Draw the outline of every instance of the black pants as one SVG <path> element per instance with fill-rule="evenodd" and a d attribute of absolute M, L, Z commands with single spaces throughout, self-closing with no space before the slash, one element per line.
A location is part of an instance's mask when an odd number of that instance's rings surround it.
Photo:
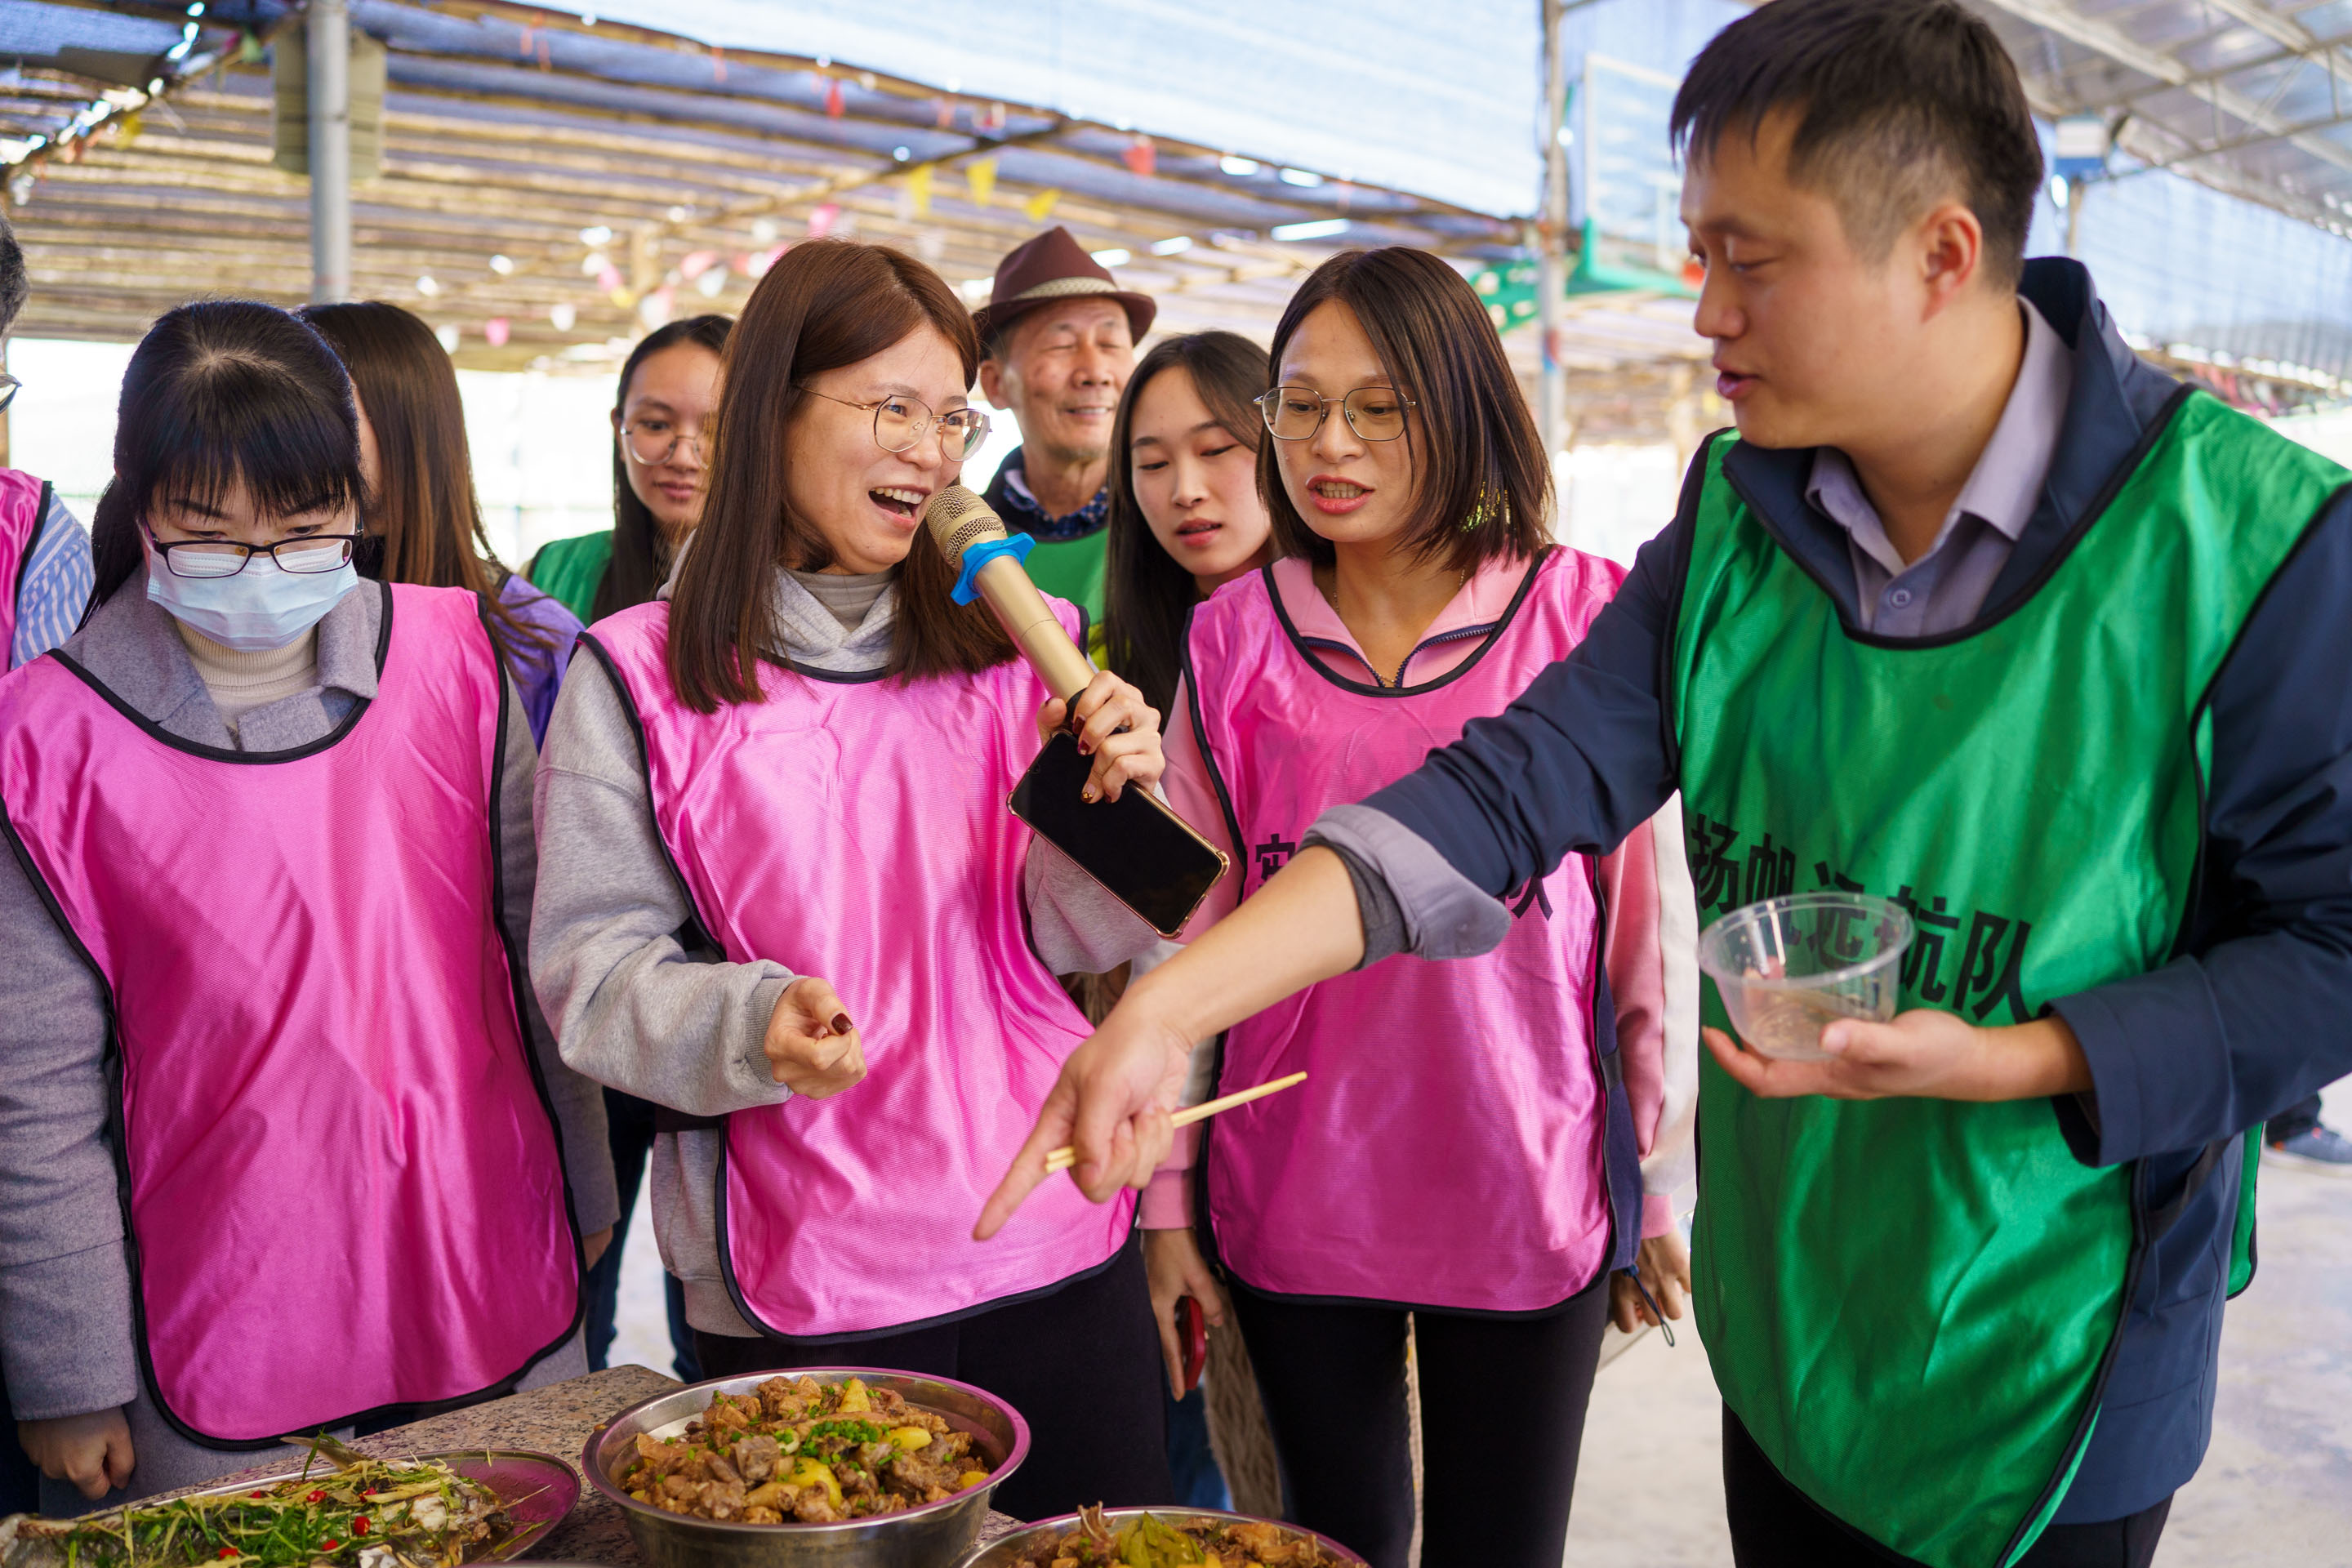
<path fill-rule="evenodd" d="M 1165 1444 L 1164 1383 L 1139 1237 L 1130 1240 L 1107 1268 L 1040 1297 L 997 1308 L 948 1324 L 850 1341 L 697 1334 L 704 1374 L 715 1378 L 806 1366 L 863 1365 L 944 1376 L 971 1384 L 1008 1401 L 1030 1425 L 1032 1446 L 1028 1459 L 994 1494 L 992 1506 L 1018 1519 L 1035 1520 L 1073 1512 L 1085 1504 L 1164 1505 L 1174 1500 Z"/>
<path fill-rule="evenodd" d="M 1737 1568 L 1916 1568 L 1916 1563 L 1871 1542 L 1822 1510 L 1781 1476 L 1727 1405 L 1723 1413 L 1722 1458 L 1727 1517 Z M 2017 1568 L 2149 1568 L 2169 1510 L 2170 1497 L 2138 1513 L 2116 1521 L 2049 1526 L 2017 1564 Z"/>
<path fill-rule="evenodd" d="M 2310 1131 L 2321 1124 L 2322 1098 L 2315 1094 L 2268 1121 L 2264 1132 L 2265 1141 L 2274 1144 Z"/>
<path fill-rule="evenodd" d="M 617 1297 L 626 1238 L 656 1133 L 655 1109 L 651 1103 L 606 1087 L 603 1091 L 620 1210 L 607 1251 L 584 1277 L 586 1355 L 591 1370 L 605 1370 L 616 1334 Z M 698 1364 L 694 1334 L 686 1319 L 682 1282 L 665 1271 L 663 1279 L 667 1319 L 676 1375 L 684 1382 L 698 1382 L 703 1375 Z"/>
<path fill-rule="evenodd" d="M 1608 1310 L 1606 1274 L 1560 1308 L 1539 1315 L 1472 1316 L 1423 1310 L 1413 1317 L 1422 1408 L 1424 1516 L 1422 1568 L 1559 1568 L 1562 1557 L 1584 1420 Z M 1404 1568 L 1413 1524 L 1405 1373 L 1406 1310 L 1370 1303 L 1329 1304 L 1255 1291 L 1235 1281 L 1232 1297 L 1260 1387 L 1296 1520 L 1360 1552 L 1375 1568 Z"/>

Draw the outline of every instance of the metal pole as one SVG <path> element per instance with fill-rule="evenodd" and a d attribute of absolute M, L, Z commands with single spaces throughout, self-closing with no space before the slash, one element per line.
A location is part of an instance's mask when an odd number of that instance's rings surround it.
<path fill-rule="evenodd" d="M 305 20 L 313 269 L 312 303 L 345 302 L 352 297 L 352 249 L 350 144 L 350 57 L 347 0 L 309 0 Z"/>
<path fill-rule="evenodd" d="M 1542 351 L 1538 408 L 1539 426 L 1548 458 L 1564 447 L 1567 402 L 1564 369 L 1558 350 L 1566 282 L 1565 258 L 1569 216 L 1567 152 L 1559 140 L 1567 100 L 1561 22 L 1563 0 L 1540 0 L 1545 68 L 1542 146 L 1545 185 L 1540 222 L 1536 226 L 1538 245 L 1537 289 Z"/>

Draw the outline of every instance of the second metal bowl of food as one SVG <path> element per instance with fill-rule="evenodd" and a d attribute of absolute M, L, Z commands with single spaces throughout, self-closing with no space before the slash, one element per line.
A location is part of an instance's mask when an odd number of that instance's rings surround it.
<path fill-rule="evenodd" d="M 620 1507 L 646 1568 L 941 1568 L 955 1562 L 975 1540 L 994 1487 L 1017 1468 L 1029 1451 L 1027 1423 L 1010 1405 L 968 1384 L 880 1369 L 825 1368 L 710 1380 L 671 1391 L 630 1407 L 589 1436 L 580 1466 L 590 1487 Z M 838 1523 L 746 1524 L 672 1513 L 635 1500 L 614 1478 L 635 1458 L 636 1436 L 676 1437 L 709 1407 L 717 1394 L 745 1394 L 777 1375 L 830 1384 L 860 1378 L 870 1390 L 890 1390 L 971 1435 L 992 1471 L 988 1481 L 937 1502 Z"/>
<path fill-rule="evenodd" d="M 1101 1510 L 1102 1521 L 1113 1531 L 1148 1515 L 1180 1529 L 1192 1523 L 1269 1526 L 1281 1532 L 1286 1542 L 1310 1541 L 1319 1547 L 1327 1562 L 1359 1568 L 1367 1560 L 1334 1540 L 1296 1524 L 1226 1511 L 1178 1506 L 1111 1508 Z M 1081 1530 L 1080 1517 L 1073 1514 L 1038 1521 L 1010 1532 L 970 1552 L 958 1568 L 1022 1568 L 1036 1560 L 1035 1548 Z"/>

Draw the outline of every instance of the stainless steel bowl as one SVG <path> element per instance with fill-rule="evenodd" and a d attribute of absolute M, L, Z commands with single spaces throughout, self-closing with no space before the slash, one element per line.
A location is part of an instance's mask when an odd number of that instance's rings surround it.
<path fill-rule="evenodd" d="M 625 1410 L 588 1436 L 580 1467 L 590 1487 L 620 1507 L 646 1568 L 950 1568 L 975 1540 L 994 1487 L 1020 1466 L 1031 1447 L 1027 1423 L 1009 1404 L 963 1383 L 880 1369 L 801 1369 L 707 1381 L 656 1396 Z M 987 1482 L 942 1500 L 898 1512 L 836 1524 L 722 1522 L 671 1513 L 635 1500 L 612 1478 L 634 1455 L 636 1436 L 674 1437 L 721 1392 L 741 1395 L 778 1374 L 835 1384 L 857 1376 L 874 1390 L 889 1389 L 972 1436 L 992 1471 Z"/>
<path fill-rule="evenodd" d="M 1367 1560 L 1340 1543 L 1308 1529 L 1285 1521 L 1226 1511 L 1187 1507 L 1114 1508 L 1103 1510 L 1104 1521 L 1115 1530 L 1121 1522 L 1150 1514 L 1175 1526 L 1196 1521 L 1272 1524 L 1290 1535 L 1309 1537 L 1318 1542 L 1328 1554 L 1340 1563 L 1363 1564 Z M 1078 1515 L 1069 1514 L 1036 1522 L 1008 1533 L 970 1552 L 958 1568 L 1013 1568 L 1023 1561 L 1024 1552 L 1041 1538 L 1057 1538 L 1078 1528 Z"/>

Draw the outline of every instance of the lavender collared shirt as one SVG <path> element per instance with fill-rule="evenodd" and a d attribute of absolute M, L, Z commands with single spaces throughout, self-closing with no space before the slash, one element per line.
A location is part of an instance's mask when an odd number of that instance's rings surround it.
<path fill-rule="evenodd" d="M 2034 306 L 2020 298 L 2027 334 L 2021 363 L 2000 421 L 1927 552 L 1906 565 L 1844 455 L 1832 447 L 1818 450 L 1806 492 L 1811 504 L 1847 531 L 1862 628 L 1888 637 L 1913 638 L 1954 631 L 1974 620 L 2033 513 L 2055 452 L 2073 382 L 2073 360 L 2063 342 Z"/>

